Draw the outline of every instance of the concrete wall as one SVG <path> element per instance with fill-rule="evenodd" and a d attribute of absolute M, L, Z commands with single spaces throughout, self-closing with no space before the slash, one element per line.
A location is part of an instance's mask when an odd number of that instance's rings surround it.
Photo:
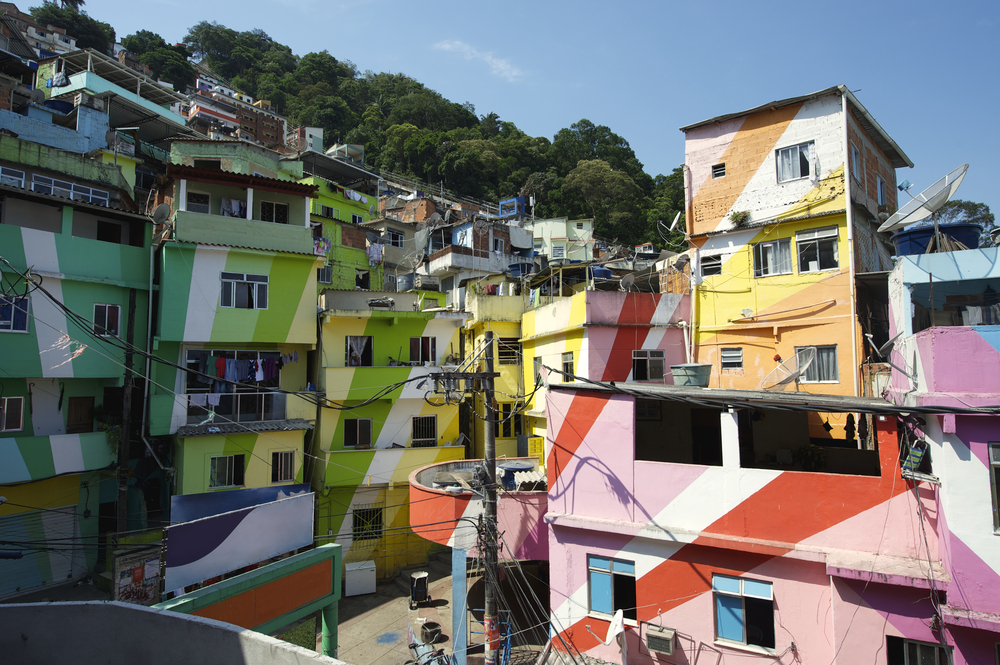
<path fill-rule="evenodd" d="M 220 663 L 236 663 L 246 665 L 302 665 L 309 663 L 337 665 L 342 662 L 265 635 L 214 620 L 115 602 L 86 602 L 78 603 L 16 604 L 0 605 L 0 623 L 5 627 L 0 633 L 0 649 L 6 661 L 28 665 L 68 662 L 84 665 L 127 665 L 140 662 L 149 665 L 184 663 L 191 665 L 216 665 Z"/>

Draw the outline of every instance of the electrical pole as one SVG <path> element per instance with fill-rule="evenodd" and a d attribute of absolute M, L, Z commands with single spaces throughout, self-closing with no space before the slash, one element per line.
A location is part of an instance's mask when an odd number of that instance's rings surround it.
<path fill-rule="evenodd" d="M 136 289 L 132 288 L 129 295 L 129 304 L 126 334 L 127 348 L 125 355 L 125 376 L 123 400 L 122 429 L 120 438 L 118 459 L 119 465 L 118 469 L 119 489 L 117 511 L 117 533 L 116 540 L 120 544 L 122 537 L 127 531 L 127 500 L 130 450 L 129 449 L 131 425 L 131 406 L 133 386 L 134 381 L 132 344 L 134 339 L 134 330 L 136 302 Z"/>
<path fill-rule="evenodd" d="M 494 366 L 493 345 L 494 335 L 492 331 L 486 331 L 484 395 L 486 420 L 485 457 L 486 480 L 485 487 L 485 533 L 483 538 L 485 567 L 484 639 L 485 643 L 485 665 L 496 665 L 498 661 L 499 639 L 499 624 L 497 612 L 497 598 L 499 579 L 497 543 L 497 483 L 495 437 L 493 422 L 497 419 L 494 407 Z"/>

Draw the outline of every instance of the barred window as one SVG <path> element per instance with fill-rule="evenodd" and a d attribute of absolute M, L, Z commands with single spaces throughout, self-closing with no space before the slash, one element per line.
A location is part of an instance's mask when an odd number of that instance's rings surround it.
<path fill-rule="evenodd" d="M 383 519 L 384 507 L 380 504 L 368 504 L 370 505 L 358 506 L 352 512 L 352 535 L 354 540 L 375 540 L 381 538 L 383 534 Z"/>

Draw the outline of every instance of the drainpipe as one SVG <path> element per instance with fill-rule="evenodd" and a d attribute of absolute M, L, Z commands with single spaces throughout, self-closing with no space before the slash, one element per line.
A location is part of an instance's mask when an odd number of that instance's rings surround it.
<path fill-rule="evenodd" d="M 149 398 L 152 341 L 153 333 L 151 325 L 152 317 L 152 305 L 154 266 L 154 255 L 156 247 L 151 241 L 150 249 L 147 306 L 147 325 L 146 354 L 142 420 L 140 431 L 140 436 L 146 447 L 158 465 L 167 475 L 169 480 L 173 480 L 176 470 L 172 467 L 166 467 L 156 454 L 146 435 L 148 426 Z"/>
<path fill-rule="evenodd" d="M 844 148 L 844 169 L 847 227 L 848 253 L 849 272 L 850 320 L 853 386 L 854 396 L 859 395 L 859 376 L 857 326 L 858 328 L 855 296 L 856 280 L 853 245 L 853 206 L 851 192 L 852 186 L 849 165 L 850 144 L 848 128 L 849 122 L 849 113 L 847 105 L 847 95 L 842 92 L 842 105 Z"/>

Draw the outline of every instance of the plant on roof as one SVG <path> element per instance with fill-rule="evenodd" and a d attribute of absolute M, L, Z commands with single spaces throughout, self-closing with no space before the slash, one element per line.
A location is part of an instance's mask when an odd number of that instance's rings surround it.
<path fill-rule="evenodd" d="M 750 219 L 751 215 L 750 211 L 747 210 L 743 211 L 734 211 L 730 213 L 729 217 L 733 224 L 737 226 L 747 223 Z"/>

